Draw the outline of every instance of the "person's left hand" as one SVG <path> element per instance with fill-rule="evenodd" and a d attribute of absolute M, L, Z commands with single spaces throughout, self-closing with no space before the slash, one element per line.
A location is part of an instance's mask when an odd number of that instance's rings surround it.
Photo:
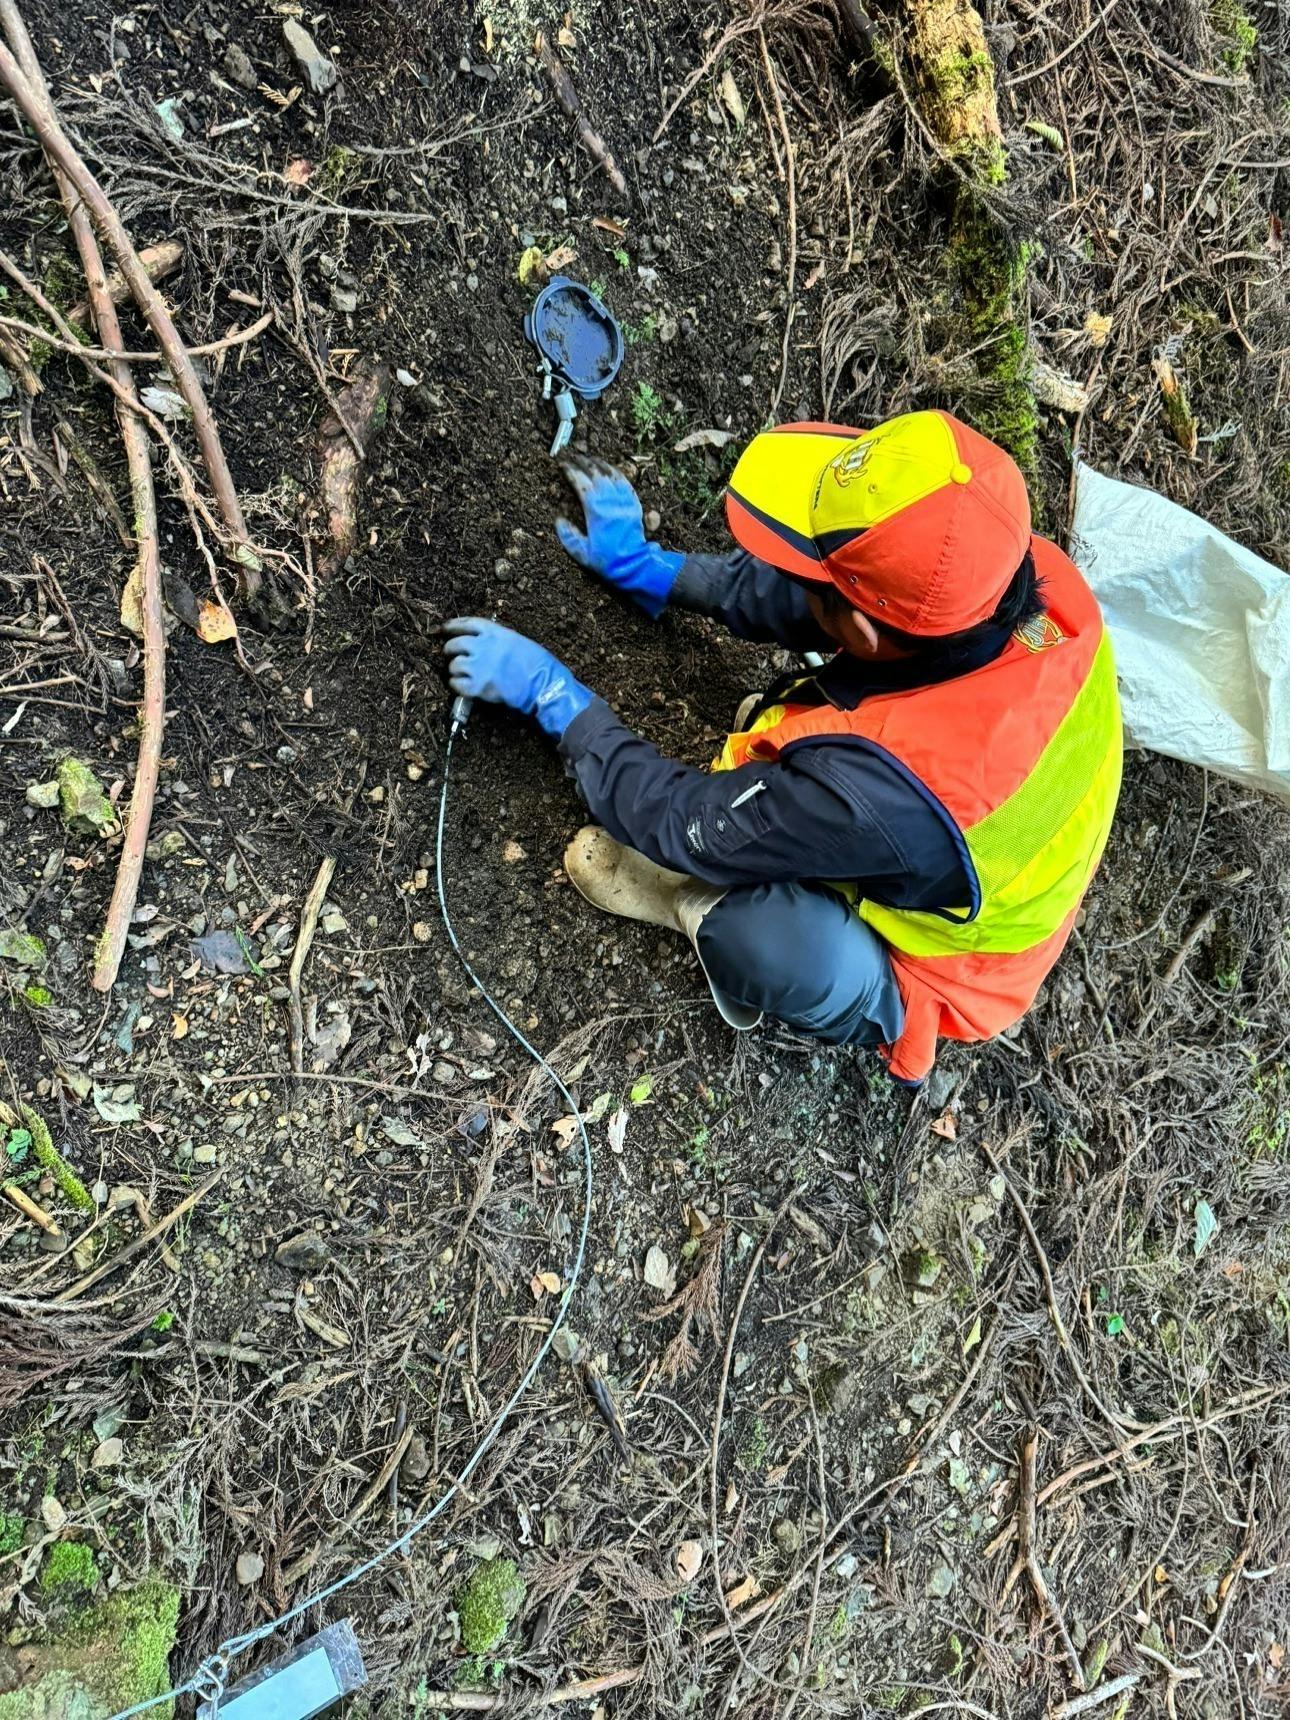
<path fill-rule="evenodd" d="M 456 693 L 509 707 L 535 718 L 546 733 L 558 740 L 578 714 L 590 704 L 593 695 L 545 648 L 494 621 L 477 617 L 458 617 L 444 624 L 450 684 Z"/>

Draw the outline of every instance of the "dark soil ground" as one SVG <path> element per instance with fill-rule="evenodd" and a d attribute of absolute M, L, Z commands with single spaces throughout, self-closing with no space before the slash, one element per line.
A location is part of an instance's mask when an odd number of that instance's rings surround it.
<path fill-rule="evenodd" d="M 75 835 L 24 798 L 69 750 L 128 798 L 140 658 L 117 613 L 128 557 L 54 429 L 64 416 L 124 496 L 120 442 L 102 396 L 72 360 L 49 358 L 39 398 L 0 401 L 0 921 L 45 941 L 44 974 L 5 965 L 1 1098 L 36 1106 L 101 1210 L 77 1262 L 14 1211 L 2 1215 L 0 1589 L 12 1607 L 11 1652 L 64 1615 L 40 1579 L 58 1537 L 90 1545 L 104 1586 L 162 1572 L 184 1592 L 175 1680 L 226 1637 L 269 1621 L 385 1544 L 446 1490 L 524 1370 L 567 1284 L 584 1192 L 563 1104 L 469 988 L 440 925 L 433 854 L 448 713 L 434 624 L 459 611 L 494 614 L 543 641 L 667 753 L 701 762 L 781 659 L 683 615 L 651 624 L 564 559 L 550 525 L 567 504 L 522 323 L 521 253 L 564 245 L 629 328 L 622 379 L 578 420 L 576 443 L 629 468 L 668 545 L 717 548 L 728 457 L 771 416 L 869 421 L 917 402 L 991 418 L 943 264 L 947 200 L 921 134 L 875 64 L 852 64 L 826 9 L 784 8 L 715 57 L 656 144 L 655 130 L 730 20 L 719 8 L 443 4 L 333 7 L 304 19 L 344 76 L 326 98 L 303 92 L 275 8 L 44 4 L 26 10 L 56 96 L 141 244 L 178 234 L 188 251 L 165 290 L 193 341 L 279 306 L 282 322 L 220 363 L 210 390 L 252 529 L 308 569 L 319 546 L 314 437 L 326 408 L 300 342 L 338 390 L 367 355 L 401 372 L 367 461 L 357 550 L 305 605 L 283 574 L 279 614 L 239 607 L 240 650 L 172 628 L 163 777 L 131 948 L 109 999 L 87 986 L 118 842 Z M 915 1107 L 868 1060 L 767 1030 L 736 1042 L 705 1005 L 689 952 L 656 932 L 591 916 L 560 871 L 580 805 L 550 746 L 515 720 L 478 710 L 452 761 L 442 885 L 468 960 L 594 1117 L 591 1243 L 570 1310 L 578 1359 L 553 1355 L 465 1493 L 418 1540 L 235 1664 L 237 1676 L 330 1618 L 354 1616 L 372 1680 L 355 1713 L 424 1715 L 448 1704 L 525 1708 L 581 1682 L 575 1713 L 1041 1713 L 1078 1689 L 1062 1629 L 1091 1680 L 1138 1673 L 1125 1714 L 1271 1715 L 1285 1699 L 1290 1271 L 1285 1050 L 1290 871 L 1286 816 L 1251 793 L 1155 758 L 1131 757 L 1118 829 L 1074 943 L 1033 1014 L 1005 1041 L 950 1053 Z M 1275 559 L 1287 555 L 1285 295 L 1274 162 L 1287 78 L 1271 7 L 1247 66 L 1230 13 L 1199 8 L 1105 32 L 1075 5 L 987 8 L 1014 168 L 1007 219 L 1044 238 L 1032 291 L 1035 343 L 1048 363 L 1096 385 L 1081 428 L 1086 458 L 1157 485 Z M 2 118 L 3 248 L 52 290 L 74 259 L 36 149 Z M 484 1557 L 515 1559 L 527 1599 L 495 1652 L 463 1652 L 458 1591 Z M 555 37 L 632 190 L 626 206 L 578 144 L 530 51 L 535 27 Z M 1039 1430 L 1039 1551 L 1065 1625 L 1013 1576 L 1019 1442 Z M 338 862 L 304 979 L 306 1076 L 291 1080 L 286 979 L 302 903 L 325 856 Z M 1206 437 L 1193 461 L 1169 437 L 1149 359 L 1171 337 Z M 207 590 L 207 569 L 159 465 L 169 589 Z M 1073 419 L 1044 419 L 1037 505 L 1062 530 Z M 54 1299 L 144 1233 L 131 1189 L 157 1219 L 220 1172 L 182 1223 L 64 1302 Z M 75 1239 L 91 1227 L 17 1145 L 12 1172 Z M 767 63 L 777 66 L 794 156 L 797 253 L 789 282 L 788 176 Z M 627 1427 L 624 1459 L 591 1399 L 604 1379 Z M 235 973 L 212 972 L 198 939 L 233 933 Z M 697 428 L 732 432 L 730 449 L 675 450 Z M 186 130 L 168 139 L 152 105 L 170 97 Z M 1063 152 L 1023 128 L 1033 116 L 1062 127 Z M 230 44 L 252 60 L 251 88 L 231 76 Z"/>

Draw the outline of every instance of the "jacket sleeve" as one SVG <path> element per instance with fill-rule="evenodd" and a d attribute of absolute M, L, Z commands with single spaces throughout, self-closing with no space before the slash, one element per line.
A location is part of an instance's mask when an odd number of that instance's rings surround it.
<path fill-rule="evenodd" d="M 818 627 L 811 616 L 805 591 L 771 565 L 740 549 L 725 555 L 687 554 L 669 598 L 678 606 L 720 621 L 734 635 L 754 641 L 776 643 L 794 649 L 832 653 L 837 647 Z"/>
<path fill-rule="evenodd" d="M 559 748 L 592 814 L 615 839 L 664 866 L 719 886 L 834 878 L 857 881 L 865 894 L 894 906 L 958 906 L 967 899 L 966 879 L 949 835 L 920 795 L 883 761 L 852 748 L 805 748 L 793 756 L 803 762 L 750 763 L 732 771 L 711 774 L 662 757 L 656 748 L 622 724 L 598 698 L 566 729 Z M 840 755 L 825 762 L 824 751 Z"/>

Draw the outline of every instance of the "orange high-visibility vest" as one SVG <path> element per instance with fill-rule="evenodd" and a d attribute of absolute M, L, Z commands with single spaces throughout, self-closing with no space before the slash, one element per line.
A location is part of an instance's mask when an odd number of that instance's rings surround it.
<path fill-rule="evenodd" d="M 1061 952 L 1105 846 L 1119 791 L 1122 761 L 1120 710 L 1112 650 L 1096 600 L 1074 564 L 1052 543 L 1035 538 L 1032 552 L 1044 588 L 1045 614 L 1018 630 L 995 661 L 944 683 L 865 699 L 853 710 L 785 703 L 765 709 L 749 730 L 731 736 L 713 768 L 726 769 L 757 759 L 778 760 L 800 744 L 834 737 L 851 740 L 888 760 L 924 794 L 954 833 L 969 881 L 971 899 L 953 910 L 923 911 L 890 908 L 863 898 L 855 884 L 835 884 L 887 944 L 906 1013 L 903 1034 L 885 1052 L 893 1076 L 916 1083 L 931 1070 L 939 1036 L 968 1042 L 989 1038 L 1020 1020 Z"/>

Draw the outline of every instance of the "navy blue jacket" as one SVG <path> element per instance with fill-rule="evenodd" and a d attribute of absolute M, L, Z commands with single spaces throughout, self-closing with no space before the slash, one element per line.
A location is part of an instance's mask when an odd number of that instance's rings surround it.
<path fill-rule="evenodd" d="M 568 727 L 559 748 L 593 816 L 614 838 L 663 865 L 717 885 L 733 886 L 784 880 L 837 879 L 857 882 L 865 896 L 884 905 L 916 909 L 961 908 L 970 901 L 968 879 L 952 832 L 924 794 L 886 760 L 843 738 L 801 741 L 778 763 L 751 763 L 716 775 L 663 757 L 650 743 L 623 725 L 604 702 L 596 698 Z M 837 647 L 815 626 L 803 589 L 766 563 L 740 550 L 728 555 L 689 555 L 672 592 L 671 603 L 717 619 L 738 637 L 832 654 Z M 795 703 L 827 702 L 851 710 L 862 698 L 946 678 L 908 660 L 877 664 L 838 654 L 792 694 Z M 1004 636 L 984 642 L 979 660 L 955 665 L 954 674 L 992 659 L 1006 642 Z"/>

